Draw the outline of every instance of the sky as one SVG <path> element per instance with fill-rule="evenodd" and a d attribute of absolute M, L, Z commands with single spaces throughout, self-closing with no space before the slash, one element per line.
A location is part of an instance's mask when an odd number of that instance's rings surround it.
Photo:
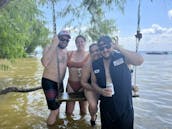
<path fill-rule="evenodd" d="M 141 33 L 143 34 L 143 38 L 141 40 L 139 44 L 139 50 L 146 51 L 172 51 L 172 0 L 153 0 L 153 2 L 150 2 L 150 0 L 141 0 L 141 18 L 140 25 Z M 124 15 L 118 14 L 116 17 L 118 26 L 120 31 L 119 34 L 121 44 L 126 48 L 131 49 L 131 50 L 135 49 L 133 43 L 135 43 L 135 39 L 134 34 L 136 33 L 137 25 L 137 9 L 138 1 L 136 0 L 130 0 L 125 7 L 125 13 Z"/>
<path fill-rule="evenodd" d="M 140 25 L 141 33 L 143 34 L 143 38 L 141 40 L 139 44 L 139 51 L 172 51 L 172 0 L 153 0 L 153 3 L 149 0 L 141 0 L 141 18 Z M 108 10 L 105 16 L 116 20 L 116 25 L 119 31 L 114 34 L 118 36 L 119 36 L 119 44 L 125 48 L 131 50 L 135 50 L 136 40 L 134 35 L 136 34 L 137 26 L 137 16 L 138 4 L 138 0 L 127 0 L 127 2 L 124 9 L 124 14 L 123 14 L 116 9 L 109 11 Z M 51 10 L 44 9 L 45 13 L 44 13 L 46 18 L 49 19 L 48 22 L 47 26 L 51 29 L 52 29 L 52 23 Z M 61 27 L 65 24 L 65 20 L 64 20 L 59 21 L 58 19 L 57 24 L 57 30 L 63 29 L 59 27 Z M 74 43 L 69 43 L 68 48 L 69 49 L 73 49 L 75 48 Z M 74 42 L 75 34 L 75 32 L 71 33 L 71 34 L 73 38 L 70 42 Z M 84 28 L 88 25 L 84 25 L 83 28 Z M 57 9 L 60 6 L 58 5 Z"/>

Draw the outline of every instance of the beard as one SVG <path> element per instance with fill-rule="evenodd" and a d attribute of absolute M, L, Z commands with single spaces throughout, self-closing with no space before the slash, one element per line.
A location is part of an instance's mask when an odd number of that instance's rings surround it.
<path fill-rule="evenodd" d="M 57 44 L 59 45 L 57 46 L 61 49 L 65 49 L 66 47 L 66 45 Z"/>
<path fill-rule="evenodd" d="M 109 60 L 110 58 L 110 56 L 106 57 L 103 56 L 104 61 L 105 60 Z"/>

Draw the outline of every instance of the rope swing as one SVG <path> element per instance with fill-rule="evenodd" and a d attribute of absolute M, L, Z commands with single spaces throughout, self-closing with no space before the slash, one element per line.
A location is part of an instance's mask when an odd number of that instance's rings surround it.
<path fill-rule="evenodd" d="M 136 50 L 134 51 L 138 52 L 139 44 L 142 37 L 142 33 L 140 31 L 140 18 L 141 20 L 140 12 L 141 0 L 139 0 L 138 7 L 138 14 L 137 19 L 138 17 L 137 22 L 137 31 L 135 35 L 136 39 Z M 134 66 L 134 86 L 136 86 L 136 66 Z M 137 93 L 135 92 L 134 92 L 134 96 L 140 96 L 135 94 Z"/>
<path fill-rule="evenodd" d="M 54 36 L 57 35 L 56 26 L 56 16 L 55 12 L 56 14 L 55 7 L 55 1 L 53 0 L 51 0 L 52 8 L 52 13 L 53 27 L 53 34 Z M 57 80 L 58 92 L 60 92 L 60 87 L 61 89 L 60 85 L 61 83 L 60 72 L 59 59 L 58 55 L 59 51 L 58 50 L 58 45 L 57 47 L 57 74 L 58 76 Z"/>

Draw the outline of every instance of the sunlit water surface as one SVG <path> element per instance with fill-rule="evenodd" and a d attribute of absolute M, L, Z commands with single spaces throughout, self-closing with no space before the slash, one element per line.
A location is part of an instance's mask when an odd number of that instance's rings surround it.
<path fill-rule="evenodd" d="M 172 55 L 144 55 L 145 60 L 143 65 L 137 67 L 137 84 L 139 87 L 139 93 L 140 97 L 134 98 L 133 99 L 135 114 L 135 121 L 134 125 L 135 129 L 172 129 L 172 67 Z M 92 129 L 89 122 L 90 118 L 89 114 L 82 116 L 79 115 L 79 108 L 77 104 L 74 112 L 74 116 L 70 118 L 65 116 L 65 103 L 62 103 L 59 117 L 55 125 L 50 127 L 45 123 L 49 113 L 42 89 L 37 91 L 26 93 L 9 93 L 5 95 L 0 95 L 0 129 Z M 10 67 L 10 69 L 6 71 L 0 70 L 0 89 L 11 86 L 15 86 L 28 88 L 33 87 L 40 86 L 41 82 L 41 78 L 43 69 L 39 58 L 30 58 L 24 59 L 16 60 L 14 67 Z M 98 112 L 97 126 L 93 129 L 100 129 L 100 114 Z"/>

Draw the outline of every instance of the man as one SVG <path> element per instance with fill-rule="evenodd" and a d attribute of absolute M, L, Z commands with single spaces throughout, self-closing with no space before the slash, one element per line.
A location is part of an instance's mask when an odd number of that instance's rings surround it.
<path fill-rule="evenodd" d="M 133 110 L 132 97 L 131 74 L 128 67 L 128 64 L 136 65 L 140 65 L 144 62 L 142 56 L 137 53 L 129 51 L 121 47 L 117 44 L 114 44 L 109 36 L 102 36 L 98 41 L 99 50 L 101 51 L 102 58 L 99 59 L 93 62 L 92 65 L 93 70 L 92 73 L 92 84 L 95 89 L 100 95 L 100 102 L 101 124 L 101 128 L 104 129 L 133 129 L 134 114 Z M 120 52 L 117 52 L 113 51 L 114 49 Z"/>
<path fill-rule="evenodd" d="M 100 53 L 98 46 L 96 43 L 94 43 L 90 45 L 89 48 L 90 57 L 91 57 L 89 61 L 84 66 L 82 69 L 81 83 L 84 89 L 84 93 L 89 105 L 88 107 L 91 118 L 90 122 L 91 126 L 95 126 L 97 124 L 95 123 L 97 116 L 96 114 L 98 109 L 97 107 L 98 101 L 98 96 L 91 85 L 91 71 L 92 67 L 91 66 L 91 62 L 98 59 L 101 56 Z"/>
<path fill-rule="evenodd" d="M 47 101 L 48 107 L 50 109 L 50 113 L 48 119 L 47 118 L 47 123 L 48 125 L 52 125 L 55 123 L 57 115 L 58 116 L 60 103 L 56 102 L 55 99 L 58 95 L 59 92 L 63 92 L 63 80 L 65 75 L 67 64 L 67 52 L 66 48 L 71 37 L 67 31 L 64 30 L 59 32 L 58 37 L 56 34 L 54 37 L 51 44 L 44 49 L 43 54 L 41 61 L 44 67 L 44 70 L 42 80 L 42 87 L 44 91 L 45 96 Z"/>

